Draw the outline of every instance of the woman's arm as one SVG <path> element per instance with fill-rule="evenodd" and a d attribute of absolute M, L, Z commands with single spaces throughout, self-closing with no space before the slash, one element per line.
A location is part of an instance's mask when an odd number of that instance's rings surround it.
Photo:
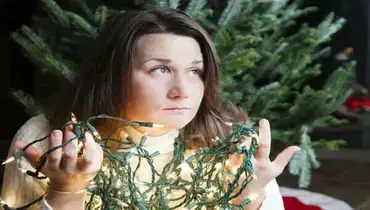
<path fill-rule="evenodd" d="M 23 173 L 20 169 L 30 170 L 34 170 L 27 160 L 22 158 L 5 165 L 2 188 L 1 197 L 4 203 L 11 207 L 19 207 L 27 204 L 35 200 L 44 194 L 47 188 L 47 184 L 46 180 L 37 180 Z M 47 121 L 43 115 L 39 115 L 29 119 L 16 133 L 13 139 L 12 146 L 15 141 L 26 141 L 30 142 L 35 139 L 40 138 L 47 134 L 49 130 Z M 27 208 L 32 210 L 41 209 L 41 202 L 39 202 L 29 208 Z M 34 145 L 40 149 L 44 148 L 43 142 Z M 14 152 L 13 146 L 9 150 L 8 157 L 10 157 Z"/>
<path fill-rule="evenodd" d="M 44 206 L 48 208 L 45 209 L 62 210 L 66 209 L 64 210 L 77 209 L 75 210 L 81 209 L 81 210 L 85 209 L 85 198 L 86 194 L 83 190 L 83 192 L 77 192 L 73 193 L 67 192 L 69 193 L 57 191 L 50 188 L 48 192 L 43 201 Z"/>

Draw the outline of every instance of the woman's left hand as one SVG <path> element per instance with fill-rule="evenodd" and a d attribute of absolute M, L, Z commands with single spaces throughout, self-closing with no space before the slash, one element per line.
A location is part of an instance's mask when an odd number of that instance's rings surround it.
<path fill-rule="evenodd" d="M 299 151 L 301 149 L 297 146 L 292 146 L 288 147 L 277 156 L 275 160 L 271 162 L 269 157 L 270 153 L 271 145 L 271 135 L 269 121 L 264 119 L 259 121 L 259 135 L 258 148 L 256 152 L 252 157 L 252 161 L 254 169 L 254 176 L 258 179 L 254 179 L 250 182 L 248 184 L 241 194 L 235 199 L 233 201 L 234 204 L 239 204 L 246 199 L 251 199 L 251 203 L 245 206 L 245 209 L 258 209 L 262 203 L 264 196 L 264 189 L 267 184 L 272 180 L 281 174 L 291 158 L 295 152 Z M 233 154 L 229 156 L 229 169 L 235 168 L 239 168 L 244 159 L 244 155 Z M 251 138 L 244 137 L 243 140 L 246 141 L 251 141 Z M 239 180 L 243 181 L 242 179 Z"/>

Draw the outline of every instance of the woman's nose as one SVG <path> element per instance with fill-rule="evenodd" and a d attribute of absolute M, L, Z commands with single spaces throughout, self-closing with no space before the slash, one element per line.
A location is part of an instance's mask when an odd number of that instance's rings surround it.
<path fill-rule="evenodd" d="M 168 93 L 168 97 L 172 99 L 178 99 L 187 98 L 189 97 L 188 93 L 190 86 L 189 88 L 188 81 L 183 77 L 175 79 L 171 82 L 171 84 Z"/>

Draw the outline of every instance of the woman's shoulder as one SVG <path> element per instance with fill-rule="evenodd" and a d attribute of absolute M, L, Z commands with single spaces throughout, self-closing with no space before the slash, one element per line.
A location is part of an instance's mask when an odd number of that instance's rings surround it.
<path fill-rule="evenodd" d="M 43 113 L 40 114 L 36 115 L 29 118 L 18 130 L 15 136 L 31 135 L 36 133 L 39 131 L 51 129 L 50 128 L 49 122 Z"/>
<path fill-rule="evenodd" d="M 17 131 L 13 138 L 13 141 L 24 141 L 31 142 L 37 139 L 43 138 L 44 137 L 48 135 L 51 131 L 52 130 L 48 120 L 47 119 L 44 113 L 43 113 L 36 115 L 29 118 Z M 42 143 L 38 145 L 43 145 Z M 39 146 L 34 145 L 37 147 Z"/>
<path fill-rule="evenodd" d="M 47 183 L 46 179 L 42 180 L 38 180 L 24 174 L 19 169 L 34 171 L 34 169 L 25 158 L 21 158 L 7 164 L 6 164 L 4 172 L 1 196 L 9 206 L 22 206 L 41 196 L 47 188 Z M 51 128 L 47 119 L 43 113 L 31 117 L 19 128 L 13 138 L 13 141 L 22 141 L 31 142 L 46 136 L 51 132 Z M 46 141 L 42 141 L 32 145 L 41 153 L 46 152 Z M 14 153 L 15 149 L 11 146 L 9 149 L 8 156 L 9 157 Z M 37 203 L 36 205 L 26 209 L 41 209 L 40 204 Z"/>

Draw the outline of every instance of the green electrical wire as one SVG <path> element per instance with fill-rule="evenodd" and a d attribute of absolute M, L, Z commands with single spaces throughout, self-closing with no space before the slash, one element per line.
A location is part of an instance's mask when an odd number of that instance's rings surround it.
<path fill-rule="evenodd" d="M 66 122 L 64 128 L 72 123 L 76 136 L 44 153 L 37 162 L 35 171 L 27 171 L 26 174 L 37 179 L 47 178 L 39 176 L 40 170 L 46 161 L 48 154 L 75 140 L 83 143 L 85 138 L 84 133 L 89 132 L 93 134 L 94 140 L 102 146 L 105 162 L 107 162 L 86 189 L 91 198 L 86 204 L 86 209 L 134 209 L 147 210 L 151 209 L 168 210 L 184 207 L 191 209 L 241 209 L 251 201 L 247 198 L 238 205 L 232 204 L 230 201 L 240 195 L 247 185 L 253 178 L 253 166 L 251 160 L 252 156 L 257 150 L 258 144 L 254 129 L 238 124 L 228 124 L 234 128 L 230 136 L 223 140 L 218 139 L 214 147 L 200 148 L 188 157 L 185 157 L 186 150 L 185 141 L 179 137 L 175 139 L 173 157 L 165 166 L 160 174 L 156 169 L 152 160 L 160 153 L 158 152 L 151 154 L 143 148 L 147 136 L 143 136 L 139 143 L 135 143 L 129 135 L 125 137 L 127 141 L 112 138 L 115 132 L 126 126 L 139 127 L 160 127 L 162 126 L 148 122 L 134 122 L 118 117 L 103 115 L 94 116 L 85 121 L 77 121 L 75 116 L 71 113 L 71 121 Z M 109 119 L 121 121 L 122 125 L 116 129 L 106 138 L 101 137 L 91 123 L 97 119 Z M 229 154 L 241 154 L 246 156 L 240 166 L 233 175 L 225 169 Z M 151 182 L 139 182 L 137 172 L 143 160 L 147 162 L 151 169 Z M 13 155 L 12 160 L 22 157 L 26 149 L 33 144 L 45 140 L 48 136 L 30 143 L 23 149 Z M 115 153 L 110 152 L 111 147 L 107 146 L 109 142 L 120 142 L 120 147 L 114 149 L 124 149 Z M 240 146 L 242 142 L 241 136 L 248 136 L 252 138 L 250 147 Z M 189 170 L 190 180 L 181 177 L 183 166 Z M 22 207 L 13 209 L 25 209 L 43 199 L 44 195 L 34 201 Z M 135 155 L 139 161 L 135 167 L 131 169 L 130 160 Z M 224 176 L 233 176 L 233 181 L 227 179 L 227 187 L 224 186 Z M 5 204 L 4 210 L 14 210 Z M 244 173 L 246 178 L 240 183 L 240 179 Z M 3 164 L 12 161 L 7 159 Z M 169 206 L 172 202 L 176 206 Z M 147 189 L 141 189 L 144 185 Z M 174 194 L 179 197 L 173 198 Z"/>

